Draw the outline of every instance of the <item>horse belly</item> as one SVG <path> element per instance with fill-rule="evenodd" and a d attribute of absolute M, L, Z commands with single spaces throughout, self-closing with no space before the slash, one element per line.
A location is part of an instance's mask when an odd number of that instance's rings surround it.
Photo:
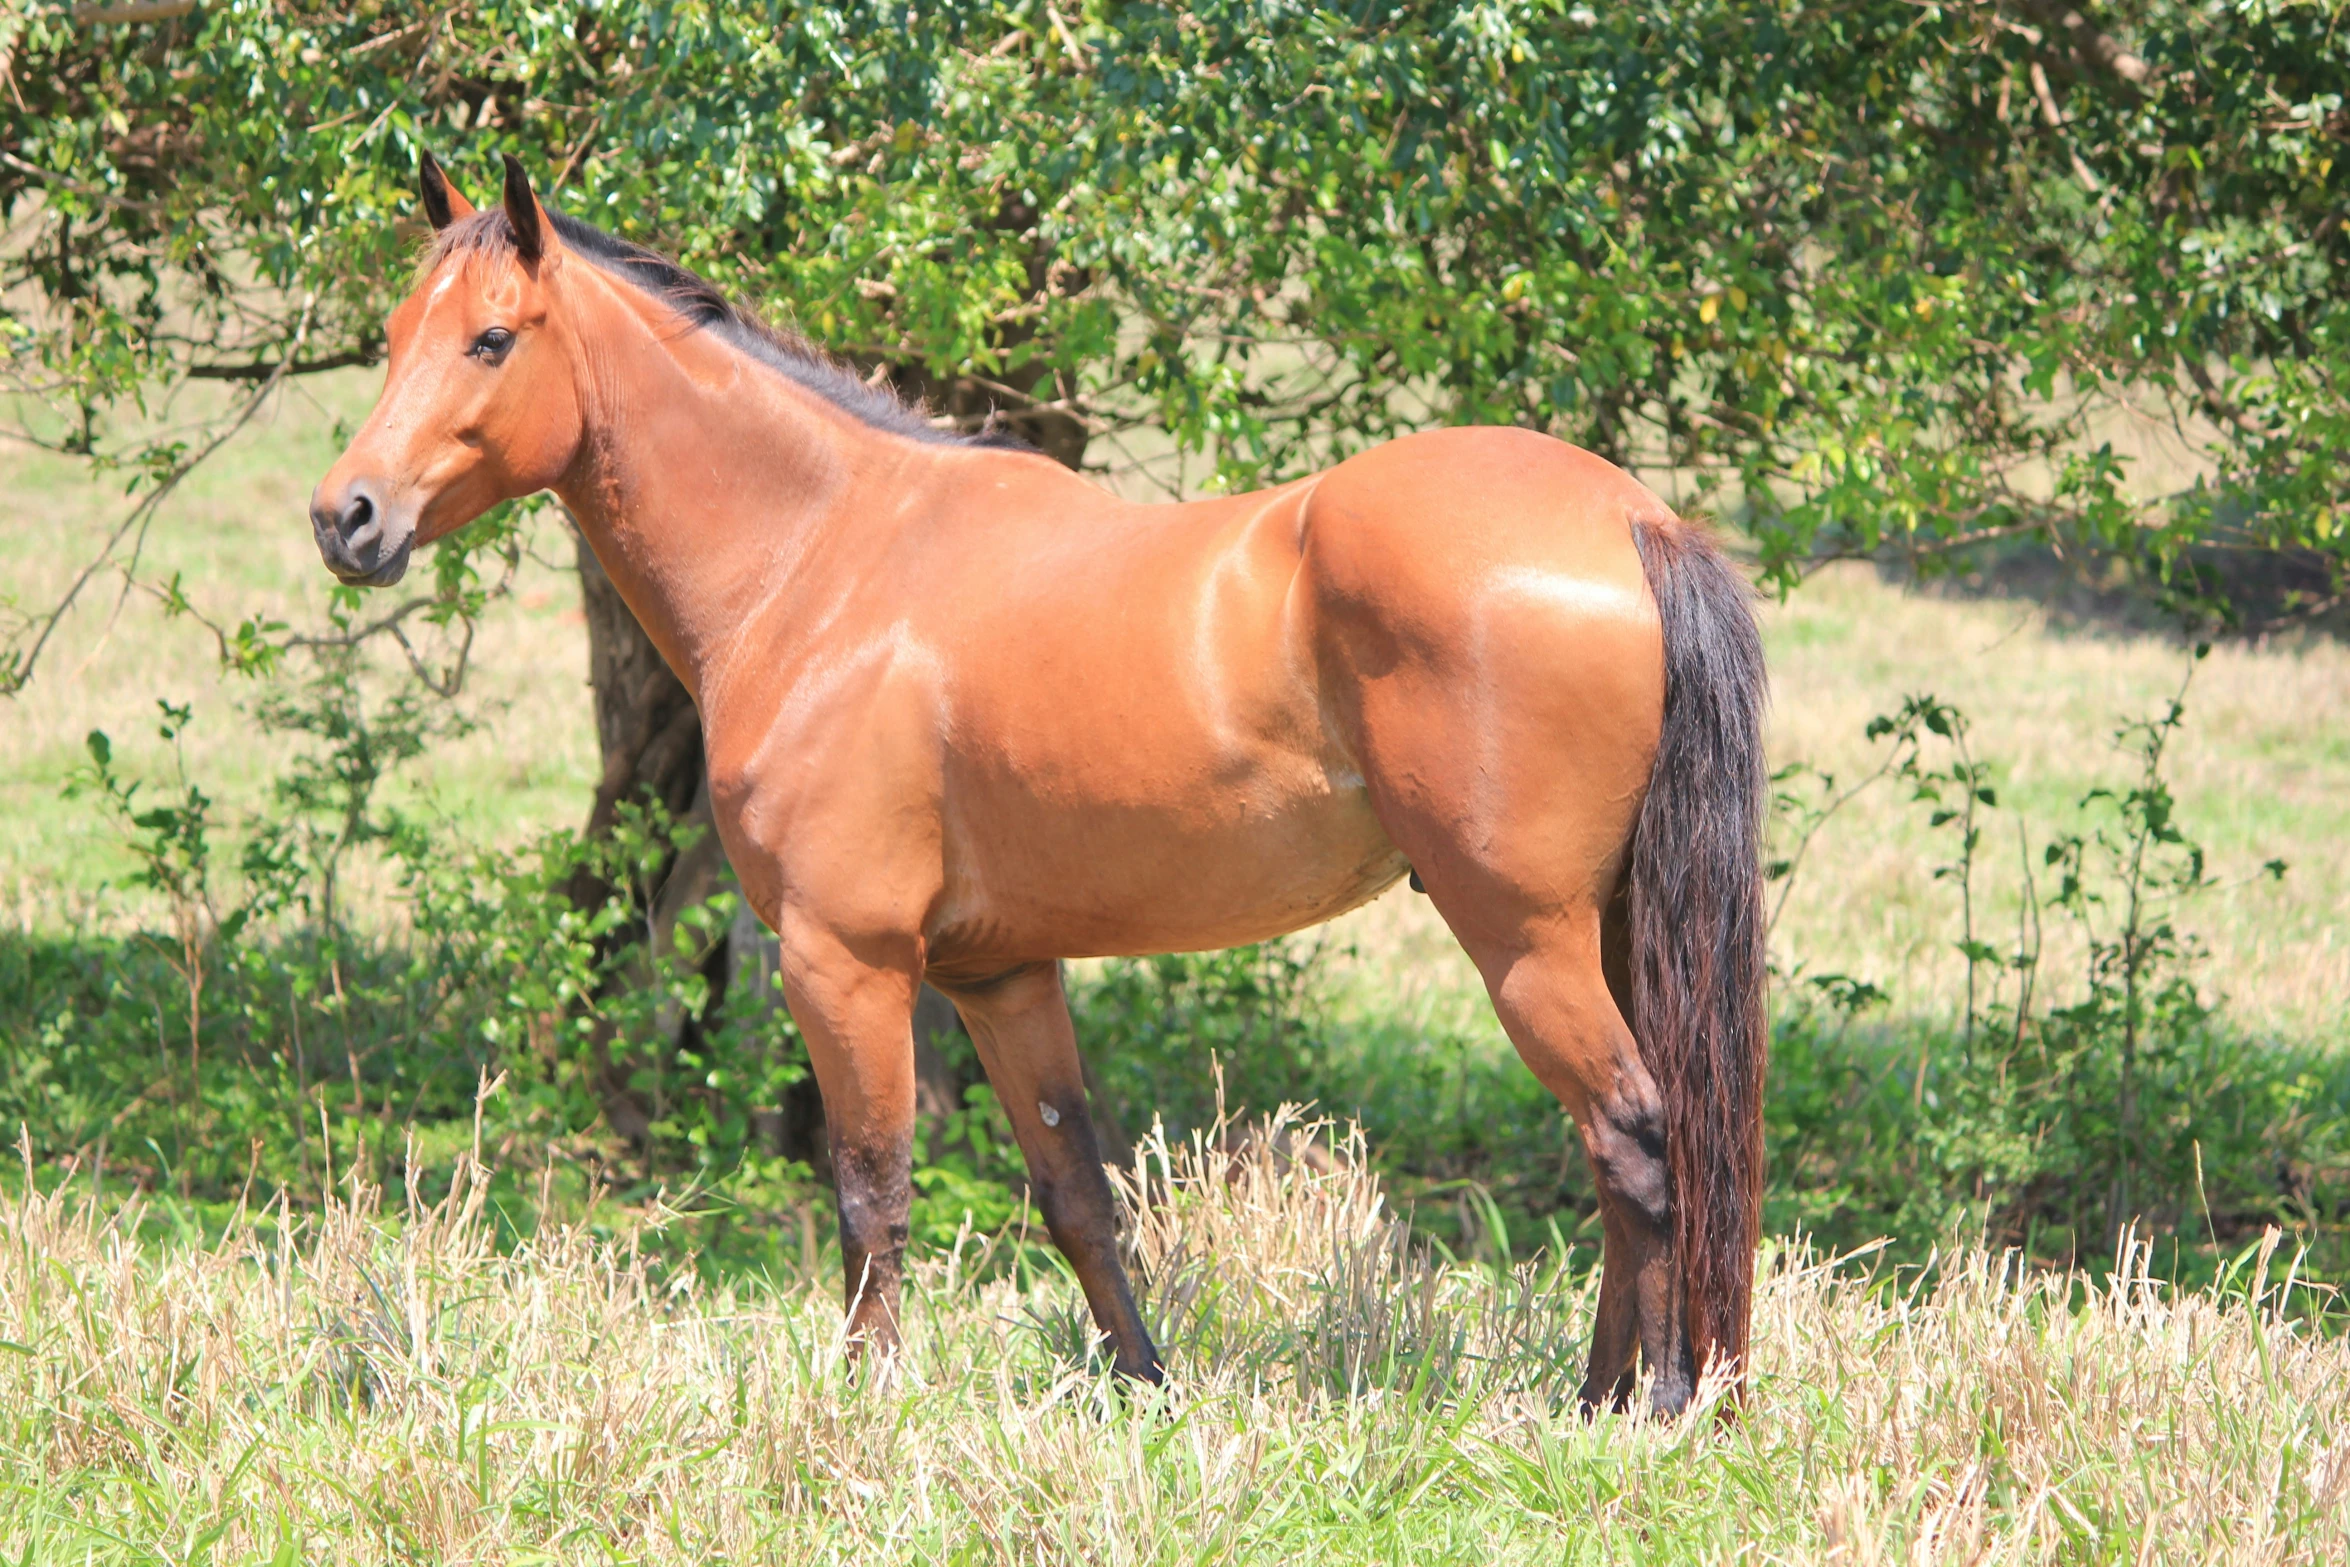
<path fill-rule="evenodd" d="M 1302 487 L 1204 505 L 1138 513 L 1089 534 L 1063 530 L 1009 591 L 993 595 L 953 640 L 971 654 L 958 663 L 947 706 L 948 755 L 943 779 L 945 888 L 929 933 L 931 949 L 980 962 L 1208 949 L 1265 939 L 1329 918 L 1389 886 L 1405 868 L 1373 811 L 1359 767 L 1328 726 L 1309 595 L 1302 591 Z"/>
<path fill-rule="evenodd" d="M 1028 811 L 1007 807 L 965 841 L 973 850 L 957 855 L 930 939 L 933 962 L 978 969 L 1049 957 L 1088 957 L 1215 949 L 1265 940 L 1321 922 L 1365 902 L 1397 881 L 1409 869 L 1375 818 L 1361 780 L 1342 773 L 1267 799 L 1262 790 L 1224 788 L 1123 806 Z"/>

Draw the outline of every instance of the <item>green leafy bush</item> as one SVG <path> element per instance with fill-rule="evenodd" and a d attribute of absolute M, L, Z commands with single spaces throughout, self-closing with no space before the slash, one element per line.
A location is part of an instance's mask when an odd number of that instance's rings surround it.
<path fill-rule="evenodd" d="M 708 830 L 632 803 L 609 834 L 589 842 L 558 832 L 516 854 L 467 845 L 442 825 L 382 808 L 377 790 L 392 766 L 419 753 L 437 712 L 398 695 L 371 713 L 347 664 L 328 658 L 312 682 L 274 689 L 258 708 L 263 723 L 313 740 L 276 784 L 270 808 L 245 826 L 238 872 L 224 877 L 211 799 L 182 773 L 162 795 L 123 774 L 123 752 L 104 734 L 90 736 L 91 763 L 68 785 L 109 813 L 136 865 L 131 882 L 158 895 L 168 929 L 132 935 L 20 935 L 0 943 L 0 1115 L 26 1126 L 33 1158 L 108 1166 L 142 1183 L 216 1192 L 256 1182 L 315 1193 L 334 1170 L 395 1173 L 417 1126 L 475 1124 L 502 1141 L 578 1147 L 620 1180 L 733 1171 L 752 1148 L 750 1116 L 806 1074 L 804 1053 L 769 975 L 714 993 L 704 963 L 715 937 L 741 912 L 731 891 L 682 908 L 656 940 L 638 940 L 654 906 L 653 874 Z M 378 853 L 396 878 L 401 929 L 358 928 L 335 895 L 350 855 Z M 636 1147 L 616 1151 L 602 1134 L 606 1090 L 617 1084 L 652 1108 Z M 175 743 L 188 715 L 165 703 L 160 739 Z M 590 907 L 573 901 L 580 884 L 609 890 Z"/>

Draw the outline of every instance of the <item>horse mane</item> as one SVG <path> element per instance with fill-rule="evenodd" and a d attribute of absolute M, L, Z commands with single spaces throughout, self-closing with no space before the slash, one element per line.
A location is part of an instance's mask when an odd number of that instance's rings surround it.
<path fill-rule="evenodd" d="M 728 299 L 714 284 L 655 251 L 607 233 L 583 221 L 550 210 L 546 213 L 563 245 L 607 273 L 664 302 L 697 330 L 705 330 L 872 428 L 928 444 L 1029 449 L 1028 443 L 1009 433 L 991 429 L 972 435 L 938 427 L 920 407 L 864 379 L 802 335 L 770 324 Z M 513 255 L 518 248 L 511 224 L 501 206 L 487 206 L 439 231 L 424 263 L 428 271 L 450 255 L 483 256 Z"/>

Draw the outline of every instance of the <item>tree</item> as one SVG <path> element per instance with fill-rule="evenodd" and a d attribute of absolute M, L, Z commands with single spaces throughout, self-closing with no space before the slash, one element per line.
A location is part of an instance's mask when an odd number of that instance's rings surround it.
<path fill-rule="evenodd" d="M 1676 467 L 1738 510 L 1779 585 L 1836 555 L 1901 553 L 1924 562 L 1975 542 L 2024 537 L 2129 559 L 2176 589 L 2215 589 L 2186 571 L 2193 546 L 2308 552 L 2342 590 L 2342 460 L 2350 391 L 2350 115 L 2341 96 L 2350 50 L 2324 9 L 2136 4 L 2106 32 L 2076 9 L 2032 4 L 1499 6 L 1312 13 L 1273 27 L 1253 5 L 1109 8 L 1099 56 L 1118 105 L 1072 162 L 1103 188 L 1153 179 L 1189 223 L 1182 255 L 1117 277 L 1164 331 L 1153 382 L 1179 429 L 1222 442 L 1228 472 L 1286 471 L 1320 440 L 1365 441 L 1430 417 L 1542 423 L 1624 461 Z M 2104 433 L 2125 412 L 2167 423 L 2201 457 L 2201 476 L 2177 493 L 2144 494 Z M 1276 344 L 1295 344 L 1313 366 L 1290 400 L 1242 394 L 1272 378 L 1240 371 L 1220 384 L 1176 345 L 1195 323 L 1261 364 Z"/>
<path fill-rule="evenodd" d="M 657 244 L 968 423 L 996 415 L 1063 455 L 1145 424 L 1167 430 L 1224 484 L 1272 476 L 1430 419 L 1542 423 L 1624 460 L 1678 467 L 1734 505 L 1781 583 L 1823 557 L 2036 536 L 2173 571 L 2193 543 L 2315 550 L 2339 566 L 2350 172 L 2345 43 L 2321 9 L 2143 4 L 2101 22 L 2058 4 L 1677 5 L 1594 12 L 1541 0 L 1315 11 L 1275 4 L 738 8 L 452 6 L 423 15 L 355 5 L 162 4 L 24 11 L 0 26 L 7 81 L 0 205 L 11 223 L 11 373 L 54 412 L 45 439 L 165 478 L 190 450 L 138 440 L 119 421 L 145 391 L 191 375 L 246 385 L 380 354 L 380 315 L 403 275 L 415 154 L 431 143 L 459 170 L 522 151 L 577 214 Z M 2174 422 L 2205 464 L 2183 493 L 2141 496 L 2099 432 L 2125 406 Z"/>
<path fill-rule="evenodd" d="M 497 150 L 524 155 L 561 207 L 677 256 L 968 428 L 996 419 L 1068 462 L 1114 460 L 1128 431 L 1163 430 L 1183 457 L 1167 483 L 1275 479 L 1428 421 L 1534 423 L 1642 468 L 1671 468 L 1754 536 L 1766 579 L 1785 589 L 1824 559 L 1897 554 L 1927 568 L 1979 544 L 2028 539 L 2123 560 L 2204 612 L 2229 611 L 2218 553 L 2294 551 L 2313 571 L 2299 611 L 2342 596 L 2350 556 L 2340 499 L 2350 435 L 2350 44 L 2317 7 L 2138 3 L 2097 18 L 2053 0 L 1652 5 L 1604 11 L 1545 0 L 1313 9 L 1265 0 L 764 7 L 459 0 L 420 13 L 361 0 L 21 7 L 0 20 L 0 326 L 25 438 L 134 474 L 144 488 L 90 567 L 142 582 L 138 546 L 176 480 L 288 378 L 380 357 L 382 315 L 406 282 L 419 151 L 478 181 Z M 690 811 L 701 765 L 690 704 L 587 571 L 605 773 L 593 817 L 646 790 Z M 512 537 L 508 514 L 441 548 L 430 590 L 357 622 L 352 636 L 439 625 L 449 646 L 413 656 L 444 685 L 493 584 L 478 564 Z M 2166 420 L 2199 458 L 2191 483 L 2150 494 L 2105 434 L 2122 417 Z M 159 436 L 138 417 L 153 392 L 193 380 L 233 392 L 206 431 Z M 33 677 L 54 606 L 38 606 L 0 642 L 0 690 Z M 223 621 L 224 657 L 265 669 L 284 634 Z"/>

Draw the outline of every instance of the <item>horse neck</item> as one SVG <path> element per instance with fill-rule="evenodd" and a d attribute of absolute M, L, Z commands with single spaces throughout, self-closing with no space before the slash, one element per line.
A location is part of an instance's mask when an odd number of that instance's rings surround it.
<path fill-rule="evenodd" d="M 822 546 L 877 488 L 920 484 L 922 447 L 868 427 L 710 332 L 680 329 L 666 308 L 582 265 L 595 279 L 573 317 L 584 433 L 578 458 L 557 491 L 630 609 L 699 704 L 723 678 L 735 654 L 803 578 Z"/>

